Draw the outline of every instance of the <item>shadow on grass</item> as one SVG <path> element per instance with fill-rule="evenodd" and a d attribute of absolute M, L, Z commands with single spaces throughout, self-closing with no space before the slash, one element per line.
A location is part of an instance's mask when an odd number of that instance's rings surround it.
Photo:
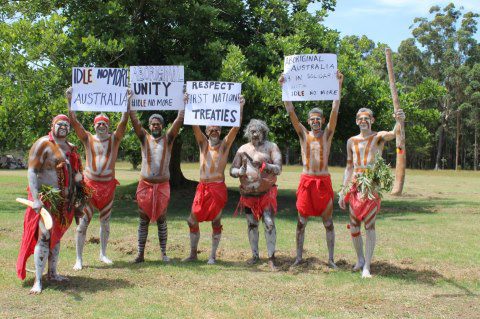
<path fill-rule="evenodd" d="M 376 219 L 382 219 L 396 217 L 404 217 L 414 214 L 430 214 L 437 213 L 438 207 L 449 208 L 461 204 L 474 207 L 479 203 L 474 201 L 465 202 L 447 198 L 413 197 L 412 196 L 399 198 L 383 200 L 382 205 L 381 212 Z M 112 218 L 119 222 L 131 223 L 133 220 L 138 220 L 138 208 L 135 199 L 135 195 L 137 183 L 117 186 L 116 197 L 114 205 Z M 168 209 L 168 217 L 172 220 L 186 220 L 189 216 L 196 189 L 196 184 L 190 184 L 182 188 L 171 190 L 171 197 Z M 280 189 L 277 198 L 279 210 L 276 218 L 294 221 L 297 219 L 296 200 L 296 190 L 290 190 Z M 228 188 L 228 201 L 223 211 L 223 218 L 232 218 L 237 206 L 240 196 L 237 188 Z M 336 220 L 344 221 L 348 221 L 348 213 L 339 209 L 337 202 L 338 199 L 336 195 L 334 203 L 334 215 Z"/>
<path fill-rule="evenodd" d="M 68 295 L 72 296 L 75 300 L 80 301 L 84 298 L 79 294 L 84 293 L 93 294 L 102 291 L 112 291 L 118 289 L 130 288 L 135 285 L 126 280 L 119 278 L 115 279 L 105 278 L 96 278 L 80 276 L 66 276 L 70 280 L 62 282 L 47 281 L 45 275 L 42 281 L 43 286 L 43 290 L 54 290 L 63 292 Z M 32 278 L 23 282 L 23 287 L 29 287 L 33 286 L 34 278 Z"/>

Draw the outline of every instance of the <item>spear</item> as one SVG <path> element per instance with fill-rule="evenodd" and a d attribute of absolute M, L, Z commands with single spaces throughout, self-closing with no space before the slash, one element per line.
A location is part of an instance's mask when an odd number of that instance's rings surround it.
<path fill-rule="evenodd" d="M 405 179 L 406 160 L 405 139 L 405 135 L 403 122 L 400 129 L 396 131 L 396 157 L 395 180 L 391 195 L 401 196 Z M 387 47 L 385 51 L 386 57 L 386 61 L 388 73 L 391 94 L 393 102 L 394 109 L 395 113 L 399 108 L 400 110 L 400 105 L 397 91 L 395 83 L 395 79 L 394 75 L 392 57 L 391 49 Z"/>

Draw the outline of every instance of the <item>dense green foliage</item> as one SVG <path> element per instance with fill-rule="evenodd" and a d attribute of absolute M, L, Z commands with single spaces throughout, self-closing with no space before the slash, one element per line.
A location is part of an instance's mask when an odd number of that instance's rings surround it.
<path fill-rule="evenodd" d="M 123 0 L 93 1 L 30 0 L 5 2 L 0 8 L 0 152 L 14 149 L 26 151 L 33 141 L 48 131 L 51 118 L 59 112 L 66 112 L 64 91 L 69 86 L 72 66 L 92 66 L 125 67 L 131 65 L 156 65 L 183 64 L 189 80 L 218 79 L 242 82 L 246 100 L 244 124 L 252 118 L 264 119 L 271 128 L 271 139 L 278 143 L 288 162 L 299 162 L 299 142 L 281 102 L 281 92 L 277 80 L 283 69 L 283 56 L 291 54 L 333 52 L 338 54 L 339 67 L 345 76 L 340 115 L 331 155 L 331 164 L 343 165 L 345 160 L 345 140 L 358 132 L 353 117 L 359 107 L 370 107 L 376 115 L 375 129 L 389 129 L 393 127 L 392 106 L 385 65 L 384 44 L 377 44 L 365 37 L 347 36 L 341 39 L 337 31 L 326 28 L 321 22 L 327 14 L 334 14 L 336 0 L 237 0 L 127 1 Z M 461 162 L 466 169 L 474 166 L 474 144 L 478 129 L 480 54 L 479 45 L 473 36 L 476 32 L 478 15 L 470 12 L 463 13 L 451 4 L 444 8 L 432 7 L 431 18 L 419 18 L 414 21 L 413 38 L 404 40 L 394 58 L 401 103 L 407 114 L 406 126 L 408 166 L 432 169 L 439 158 L 445 157 L 447 166 L 454 167 L 455 128 L 451 120 L 457 109 L 462 112 Z M 140 147 L 131 129 L 122 144 L 122 154 L 135 166 L 139 164 Z M 198 152 L 191 130 L 187 127 L 181 131 L 179 142 L 183 142 L 183 160 L 197 160 Z M 330 103 L 309 103 L 296 103 L 299 118 L 305 119 L 309 108 L 318 104 L 329 114 Z M 78 117 L 88 128 L 94 115 L 85 112 Z M 321 10 L 312 14 L 307 9 L 311 3 L 322 3 Z M 387 159 L 390 163 L 395 157 L 393 144 L 385 150 Z M 165 114 L 168 123 L 175 119 L 174 111 Z M 236 148 L 243 140 L 237 139 Z M 141 114 L 144 120 L 150 114 Z"/>

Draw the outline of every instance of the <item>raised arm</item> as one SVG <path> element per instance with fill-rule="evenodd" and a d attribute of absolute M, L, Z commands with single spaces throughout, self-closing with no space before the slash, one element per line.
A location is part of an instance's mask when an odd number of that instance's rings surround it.
<path fill-rule="evenodd" d="M 301 124 L 295 112 L 293 104 L 291 101 L 284 101 L 284 104 L 287 111 L 290 117 L 293 126 L 298 135 L 301 140 L 305 139 L 305 136 L 307 132 L 306 128 Z M 283 75 L 281 75 L 278 81 L 281 85 L 283 85 L 285 80 Z"/>
<path fill-rule="evenodd" d="M 344 210 L 346 209 L 346 205 L 344 200 L 345 194 L 346 196 L 347 187 L 351 180 L 353 175 L 354 169 L 353 160 L 352 145 L 352 141 L 350 138 L 347 142 L 347 162 L 342 185 L 342 190 L 344 190 L 339 193 L 339 204 L 340 208 Z"/>
<path fill-rule="evenodd" d="M 77 120 L 75 112 L 71 110 L 71 104 L 73 87 L 69 87 L 66 91 L 67 105 L 69 113 L 69 118 L 71 123 L 70 123 L 73 128 L 75 131 L 78 137 L 82 142 L 86 142 L 88 138 L 88 135 L 82 124 Z"/>
<path fill-rule="evenodd" d="M 329 122 L 327 125 L 327 129 L 326 129 L 328 136 L 329 140 L 333 135 L 334 134 L 337 123 L 338 114 L 339 110 L 340 102 L 344 76 L 341 72 L 337 70 L 337 78 L 339 82 L 339 99 L 332 102 L 332 109 L 330 115 Z"/>
<path fill-rule="evenodd" d="M 169 143 L 173 143 L 174 140 L 178 134 L 181 127 L 183 123 L 184 119 L 184 115 L 185 111 L 183 110 L 179 110 L 176 118 L 171 127 L 167 132 L 166 135 Z"/>
<path fill-rule="evenodd" d="M 130 118 L 135 132 L 139 139 L 143 142 L 143 141 L 145 137 L 145 131 L 142 126 L 141 122 L 139 120 L 136 115 L 136 112 L 131 110 L 130 113 Z"/>
<path fill-rule="evenodd" d="M 393 115 L 396 121 L 396 123 L 392 131 L 382 131 L 378 132 L 378 135 L 385 141 L 390 141 L 394 139 L 399 132 L 400 128 L 404 125 L 405 115 L 404 110 L 400 109 L 393 114 Z"/>
<path fill-rule="evenodd" d="M 239 126 L 237 127 L 232 127 L 229 132 L 225 137 L 224 140 L 228 149 L 232 145 L 236 137 L 236 136 L 240 130 L 241 125 L 243 117 L 243 111 L 245 103 L 245 100 L 243 96 L 241 94 L 240 99 L 240 117 Z"/>
<path fill-rule="evenodd" d="M 118 123 L 116 131 L 114 133 L 115 137 L 117 140 L 121 140 L 125 134 L 129 116 L 131 103 L 132 94 L 131 89 L 127 90 L 128 97 L 127 108 L 127 112 L 123 112 L 120 122 Z"/>

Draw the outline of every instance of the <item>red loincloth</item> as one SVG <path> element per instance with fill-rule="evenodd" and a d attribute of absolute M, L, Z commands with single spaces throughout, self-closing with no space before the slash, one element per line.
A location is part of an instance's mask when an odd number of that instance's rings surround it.
<path fill-rule="evenodd" d="M 376 207 L 377 209 L 376 213 L 378 213 L 380 209 L 381 201 L 380 197 L 376 195 L 375 199 L 368 199 L 368 197 L 363 198 L 363 196 L 359 190 L 358 192 L 357 186 L 354 184 L 346 195 L 344 199 L 346 204 L 348 202 L 355 215 L 358 220 L 361 221 Z"/>
<path fill-rule="evenodd" d="M 273 185 L 268 191 L 268 192 L 263 195 L 259 196 L 240 196 L 240 199 L 235 216 L 239 208 L 243 212 L 246 207 L 250 208 L 257 221 L 261 218 L 265 209 L 270 208 L 272 209 L 274 214 L 278 213 L 277 212 L 277 186 Z"/>
<path fill-rule="evenodd" d="M 21 244 L 16 267 L 18 277 L 23 280 L 26 276 L 26 263 L 29 257 L 34 253 L 34 249 L 38 239 L 38 225 L 40 218 L 40 214 L 35 212 L 31 207 L 27 207 L 24 218 L 24 227 Z M 53 249 L 60 240 L 71 224 L 74 216 L 74 209 L 68 212 L 64 212 L 67 224 L 61 226 L 61 222 L 52 214 L 53 225 L 50 231 L 50 250 Z M 29 190 L 28 193 L 28 199 L 33 201 L 33 198 Z M 49 207 L 48 203 L 44 203 L 48 210 Z"/>
<path fill-rule="evenodd" d="M 227 201 L 227 188 L 225 182 L 199 182 L 194 199 L 192 206 L 192 212 L 196 217 L 198 222 L 209 221 L 213 221 L 218 215 L 224 207 Z"/>
<path fill-rule="evenodd" d="M 298 188 L 296 193 L 297 197 L 296 206 L 301 216 L 307 217 L 310 216 L 321 216 L 331 199 L 333 202 L 334 196 L 330 175 L 319 176 L 302 174 Z"/>
<path fill-rule="evenodd" d="M 93 190 L 92 198 L 90 200 L 93 205 L 99 210 L 101 210 L 113 200 L 115 192 L 116 185 L 121 185 L 115 178 L 109 181 L 96 181 L 89 179 L 84 175 L 84 179 L 85 185 Z"/>
<path fill-rule="evenodd" d="M 161 183 L 152 183 L 145 181 L 141 179 L 139 182 L 136 193 L 136 197 L 138 205 L 141 211 L 146 214 L 149 218 L 151 222 L 156 222 L 160 216 L 164 214 L 169 203 L 170 197 L 170 185 L 168 181 Z"/>

